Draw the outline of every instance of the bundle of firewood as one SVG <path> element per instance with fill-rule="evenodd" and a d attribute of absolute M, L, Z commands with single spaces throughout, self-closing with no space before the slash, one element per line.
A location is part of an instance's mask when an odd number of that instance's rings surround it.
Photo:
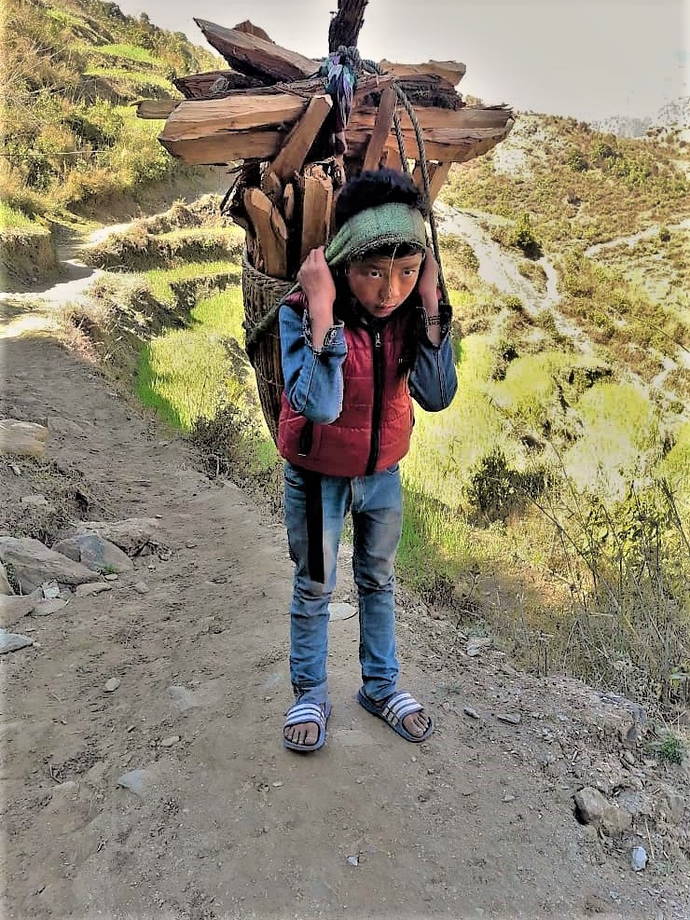
<path fill-rule="evenodd" d="M 149 100 L 138 103 L 139 117 L 167 119 L 159 140 L 171 154 L 189 164 L 234 165 L 235 183 L 226 200 L 227 211 L 247 232 L 244 291 L 247 326 L 250 333 L 276 297 L 284 295 L 308 251 L 328 242 L 333 230 L 334 200 L 341 185 L 362 170 L 383 166 L 408 170 L 432 204 L 452 166 L 485 153 L 507 136 L 514 122 L 509 106 L 468 106 L 454 88 L 466 72 L 463 64 L 450 61 L 408 65 L 385 61 L 358 65 L 352 94 L 343 125 L 342 98 L 325 92 L 327 63 L 359 64 L 355 47 L 367 0 L 341 0 L 328 32 L 331 56 L 325 64 L 276 45 L 263 30 L 246 21 L 230 29 L 195 19 L 210 44 L 224 57 L 231 69 L 180 77 L 174 81 L 185 100 Z M 274 436 L 282 386 L 278 337 L 269 330 L 252 354 L 266 420 Z M 422 161 L 426 164 L 428 187 L 423 186 Z M 408 99 L 416 125 L 400 99 Z"/>

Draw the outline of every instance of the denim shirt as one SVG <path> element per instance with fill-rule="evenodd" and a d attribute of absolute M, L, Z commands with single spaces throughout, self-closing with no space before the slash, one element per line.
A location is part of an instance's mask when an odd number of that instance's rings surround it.
<path fill-rule="evenodd" d="M 322 348 L 313 348 L 308 310 L 301 315 L 284 303 L 279 312 L 282 364 L 286 395 L 292 409 L 317 424 L 330 424 L 338 418 L 342 410 L 343 396 L 343 377 L 342 368 L 347 352 L 343 322 L 338 322 L 327 331 Z M 422 306 L 417 307 L 424 321 L 424 331 L 419 340 L 416 359 L 409 378 L 410 393 L 423 409 L 433 412 L 442 410 L 450 404 L 457 390 L 457 379 L 450 333 L 451 310 L 447 305 L 440 305 L 442 342 L 436 347 L 429 339 L 428 315 Z"/>

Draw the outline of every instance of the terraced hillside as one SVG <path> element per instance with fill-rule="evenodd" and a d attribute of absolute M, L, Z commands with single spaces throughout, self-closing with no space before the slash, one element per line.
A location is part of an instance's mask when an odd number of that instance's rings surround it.
<path fill-rule="evenodd" d="M 138 120 L 130 103 L 142 96 L 179 96 L 170 78 L 216 66 L 215 56 L 191 44 L 182 33 L 171 33 L 152 25 L 144 13 L 138 19 L 124 15 L 116 4 L 89 0 L 70 0 L 56 5 L 36 0 L 11 0 L 5 5 L 2 65 L 4 154 L 0 163 L 4 263 L 10 275 L 26 280 L 37 274 L 46 278 L 56 266 L 48 231 L 55 222 L 73 223 L 76 215 L 99 216 L 141 198 L 145 189 L 163 181 L 199 180 L 211 171 L 185 169 L 170 158 L 157 141 L 158 124 Z M 49 248 L 46 255 L 36 251 L 41 243 Z"/>

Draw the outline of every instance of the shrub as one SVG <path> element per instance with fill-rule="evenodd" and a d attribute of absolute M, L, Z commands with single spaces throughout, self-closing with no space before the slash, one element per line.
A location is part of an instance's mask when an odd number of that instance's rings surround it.
<path fill-rule="evenodd" d="M 573 170 L 577 172 L 586 172 L 589 168 L 589 164 L 584 154 L 580 150 L 576 149 L 570 152 L 566 157 L 566 165 Z"/>
<path fill-rule="evenodd" d="M 528 497 L 536 497 L 543 491 L 546 481 L 546 476 L 543 470 L 524 472 L 510 468 L 502 449 L 497 447 L 489 454 L 482 458 L 478 468 L 471 477 L 467 490 L 468 499 L 481 514 L 487 522 L 505 521 L 510 514 L 524 507 Z"/>
<path fill-rule="evenodd" d="M 537 253 L 540 248 L 533 229 L 529 215 L 523 212 L 520 216 L 514 229 L 513 236 L 513 244 L 527 254 L 528 253 Z"/>

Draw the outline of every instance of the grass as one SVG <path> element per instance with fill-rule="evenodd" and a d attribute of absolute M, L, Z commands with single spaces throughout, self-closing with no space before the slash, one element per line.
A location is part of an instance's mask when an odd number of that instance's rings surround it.
<path fill-rule="evenodd" d="M 687 755 L 687 747 L 683 739 L 678 735 L 668 730 L 654 746 L 653 748 L 659 759 L 671 764 L 678 765 L 682 764 Z"/>
<path fill-rule="evenodd" d="M 221 276 L 233 272 L 239 271 L 239 268 L 225 260 L 217 261 L 190 263 L 172 268 L 153 269 L 145 273 L 146 282 L 155 298 L 162 303 L 171 304 L 176 300 L 173 285 L 181 282 L 199 279 L 211 279 L 215 276 Z"/>
<path fill-rule="evenodd" d="M 176 92 L 170 80 L 154 72 L 132 71 L 120 68 L 112 68 L 93 66 L 84 70 L 84 77 L 98 77 L 109 80 L 122 81 L 133 84 L 137 87 L 144 87 L 151 86 L 174 93 Z"/>
<path fill-rule="evenodd" d="M 154 67 L 159 67 L 163 66 L 163 62 L 152 54 L 148 49 L 131 44 L 125 43 L 116 43 L 114 44 L 98 45 L 94 47 L 87 47 L 90 52 L 110 57 L 118 58 L 135 62 L 148 64 Z"/>
<path fill-rule="evenodd" d="M 0 201 L 0 230 L 14 229 L 43 231 L 43 228 L 20 210 L 13 207 L 7 203 Z"/>
<path fill-rule="evenodd" d="M 125 16 L 113 4 L 93 2 L 70 4 L 64 9 L 45 5 L 37 0 L 7 0 L 5 18 L 14 28 L 6 29 L 3 58 L 6 65 L 3 116 L 4 155 L 0 164 L 0 195 L 5 202 L 31 216 L 40 214 L 61 221 L 81 205 L 113 196 L 135 197 L 138 187 L 160 180 L 175 170 L 189 176 L 195 172 L 169 157 L 156 139 L 161 124 L 140 122 L 137 130 L 131 125 L 135 114 L 127 105 L 143 95 L 178 96 L 168 77 L 217 68 L 218 57 L 190 43 L 183 34 L 159 29 L 145 18 Z M 113 97 L 124 106 L 113 105 Z"/>

